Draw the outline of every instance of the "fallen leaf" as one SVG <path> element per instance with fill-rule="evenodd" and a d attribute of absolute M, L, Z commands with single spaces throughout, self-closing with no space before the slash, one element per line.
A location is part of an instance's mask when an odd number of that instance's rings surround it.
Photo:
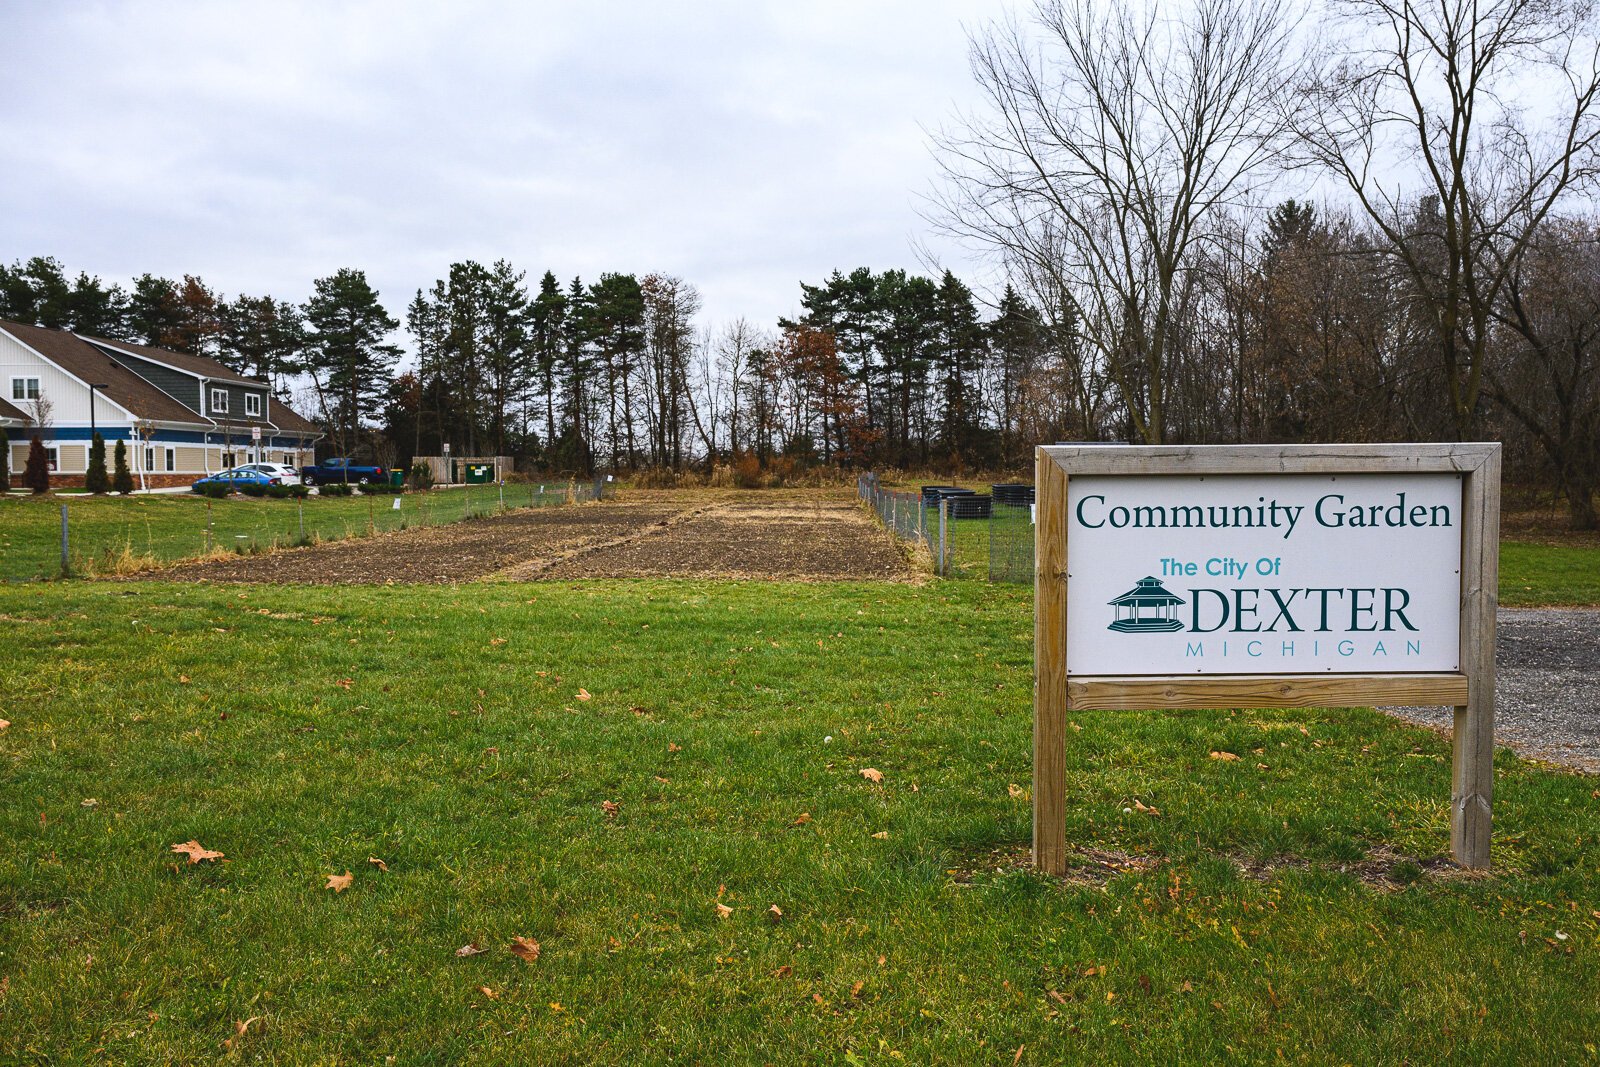
<path fill-rule="evenodd" d="M 733 911 L 732 907 L 719 903 L 715 905 L 719 917 L 725 919 L 729 918 Z"/>
<path fill-rule="evenodd" d="M 659 775 L 654 776 L 654 780 L 660 783 L 665 784 L 669 784 L 670 780 L 666 778 Z"/>
<path fill-rule="evenodd" d="M 348 691 L 353 687 L 353 679 L 345 678 L 334 682 L 335 685 Z"/>
<path fill-rule="evenodd" d="M 884 777 L 881 771 L 870 767 L 859 770 L 860 776 L 874 783 L 881 783 Z"/>
<path fill-rule="evenodd" d="M 1015 1067 L 1021 1062 L 1024 1050 L 1026 1046 L 1023 1044 L 1018 1047 L 1013 1059 L 1013 1067 Z"/>
<path fill-rule="evenodd" d="M 498 646 L 507 643 L 507 639 L 495 637 L 490 640 L 491 646 Z"/>
<path fill-rule="evenodd" d="M 681 746 L 675 743 L 669 742 L 668 749 L 667 749 L 669 753 L 673 753 L 681 751 Z"/>
<path fill-rule="evenodd" d="M 772 977 L 781 979 L 790 975 L 792 969 L 790 965 L 783 965 L 772 972 Z"/>
<path fill-rule="evenodd" d="M 515 936 L 509 948 L 512 953 L 530 964 L 537 961 L 541 952 L 541 946 L 539 942 L 533 939 L 519 936 Z"/>
<path fill-rule="evenodd" d="M 783 916 L 782 910 L 776 905 L 771 905 L 766 913 L 770 922 L 776 923 L 780 922 Z"/>
<path fill-rule="evenodd" d="M 479 946 L 477 942 L 471 942 L 459 948 L 455 952 L 455 956 L 460 957 L 468 957 L 483 953 L 485 950 Z"/>
<path fill-rule="evenodd" d="M 98 800 L 94 798 L 86 798 L 80 802 L 80 806 L 86 808 L 92 808 L 97 806 Z"/>
<path fill-rule="evenodd" d="M 382 872 L 388 872 L 388 866 L 384 861 L 376 857 L 369 857 L 368 863 L 375 866 Z"/>
<path fill-rule="evenodd" d="M 333 890 L 336 894 L 341 893 L 353 883 L 353 874 L 348 870 L 342 875 L 326 875 L 327 881 L 325 888 Z"/>
<path fill-rule="evenodd" d="M 1047 993 L 1049 997 L 1059 1003 L 1064 1004 L 1068 1004 L 1068 998 L 1054 989 L 1049 989 Z"/>
<path fill-rule="evenodd" d="M 1193 992 L 1193 987 L 1192 982 L 1188 980 L 1185 980 L 1180 987 L 1180 992 Z"/>
<path fill-rule="evenodd" d="M 812 817 L 808 812 L 804 812 L 795 818 L 791 825 L 796 826 L 804 825 L 812 821 Z"/>
<path fill-rule="evenodd" d="M 1028 795 L 1027 790 L 1015 783 L 1008 784 L 1008 795 L 1013 799 L 1023 799 Z"/>
<path fill-rule="evenodd" d="M 178 681 L 181 684 L 189 684 L 191 680 L 187 675 L 180 674 Z"/>
<path fill-rule="evenodd" d="M 477 986 L 478 991 L 490 999 L 496 1000 L 499 999 L 499 994 L 487 986 Z"/>
<path fill-rule="evenodd" d="M 875 839 L 882 840 L 888 839 L 889 835 L 890 836 L 888 831 L 878 831 L 871 836 Z"/>
<path fill-rule="evenodd" d="M 170 852 L 188 855 L 190 865 L 203 861 L 213 861 L 223 858 L 223 852 L 206 849 L 199 844 L 197 840 L 191 840 L 182 844 L 172 844 Z"/>
<path fill-rule="evenodd" d="M 852 986 L 850 995 L 853 999 L 859 997 L 864 987 L 864 980 L 858 980 Z"/>
<path fill-rule="evenodd" d="M 1209 754 L 1211 759 L 1225 761 L 1237 761 L 1240 757 L 1234 753 L 1223 751 L 1211 751 Z"/>
<path fill-rule="evenodd" d="M 1152 806 L 1148 806 L 1136 799 L 1133 802 L 1134 807 L 1137 811 L 1154 816 L 1160 816 L 1160 810 Z"/>
<path fill-rule="evenodd" d="M 576 694 L 576 698 L 580 701 L 587 701 L 591 699 L 591 695 L 585 688 L 580 688 Z"/>
<path fill-rule="evenodd" d="M 602 801 L 601 806 L 608 819 L 615 819 L 618 814 L 620 809 L 618 804 L 610 800 Z"/>

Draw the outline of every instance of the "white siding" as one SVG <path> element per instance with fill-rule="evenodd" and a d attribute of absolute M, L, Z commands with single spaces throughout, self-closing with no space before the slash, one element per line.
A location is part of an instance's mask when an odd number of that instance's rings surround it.
<path fill-rule="evenodd" d="M 58 425 L 86 425 L 90 422 L 89 393 L 87 387 L 45 361 L 7 333 L 0 331 L 0 396 L 10 402 L 11 380 L 15 376 L 40 378 L 41 392 L 51 403 L 51 423 Z M 103 394 L 96 397 L 95 409 L 96 423 L 108 426 L 126 426 L 129 422 L 121 409 L 105 398 Z M 33 412 L 29 403 L 18 401 L 13 404 L 31 416 Z"/>

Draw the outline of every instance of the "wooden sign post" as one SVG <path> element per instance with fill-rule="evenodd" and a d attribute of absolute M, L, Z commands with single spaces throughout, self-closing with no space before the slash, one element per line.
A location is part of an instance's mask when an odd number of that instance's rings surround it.
<path fill-rule="evenodd" d="M 1464 868 L 1487 869 L 1491 834 L 1495 620 L 1498 573 L 1500 446 L 1495 443 L 1280 446 L 1046 446 L 1036 449 L 1036 548 L 1033 862 L 1045 873 L 1061 874 L 1067 866 L 1065 754 L 1067 713 L 1088 710 L 1446 705 L 1455 707 L 1450 854 Z"/>

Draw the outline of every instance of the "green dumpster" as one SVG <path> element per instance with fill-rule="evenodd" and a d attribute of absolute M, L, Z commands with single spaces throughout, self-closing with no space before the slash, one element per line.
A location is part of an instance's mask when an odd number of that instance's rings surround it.
<path fill-rule="evenodd" d="M 405 472 L 399 469 L 390 470 L 390 485 L 395 488 L 403 488 L 405 476 Z"/>
<path fill-rule="evenodd" d="M 490 463 L 467 463 L 465 482 L 469 484 L 485 484 L 494 481 L 494 465 Z"/>

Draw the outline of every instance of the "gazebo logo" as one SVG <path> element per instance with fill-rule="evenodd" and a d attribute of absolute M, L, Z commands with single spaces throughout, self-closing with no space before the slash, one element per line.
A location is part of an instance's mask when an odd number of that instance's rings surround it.
<path fill-rule="evenodd" d="M 1176 618 L 1176 606 L 1183 603 L 1183 599 L 1171 593 L 1152 575 L 1139 580 L 1133 589 L 1108 602 L 1117 609 L 1117 619 L 1109 625 L 1108 629 L 1121 632 L 1170 632 L 1182 630 L 1184 625 Z"/>

